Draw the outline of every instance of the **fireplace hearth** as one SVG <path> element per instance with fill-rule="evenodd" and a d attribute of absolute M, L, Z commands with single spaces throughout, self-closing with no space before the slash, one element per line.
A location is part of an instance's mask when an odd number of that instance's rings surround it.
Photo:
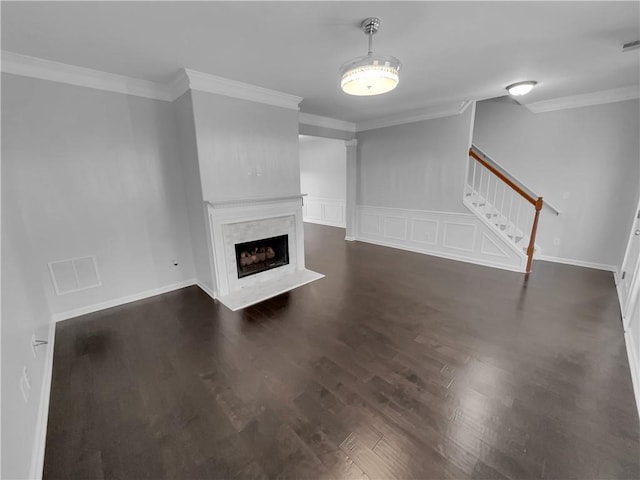
<path fill-rule="evenodd" d="M 252 241 L 235 244 L 235 249 L 238 278 L 242 278 L 285 265 L 289 264 L 288 235 L 284 235 Z"/>

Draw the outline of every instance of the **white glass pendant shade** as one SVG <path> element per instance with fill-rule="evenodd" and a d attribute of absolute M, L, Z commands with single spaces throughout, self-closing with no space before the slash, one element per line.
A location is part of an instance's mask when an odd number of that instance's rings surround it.
<path fill-rule="evenodd" d="M 399 71 L 402 63 L 395 57 L 373 54 L 373 35 L 378 31 L 381 21 L 375 17 L 369 17 L 362 21 L 360 27 L 368 37 L 369 47 L 367 55 L 350 60 L 343 64 L 339 71 L 341 76 L 341 87 L 344 92 L 351 95 L 364 96 L 379 95 L 393 90 L 399 84 Z"/>
<path fill-rule="evenodd" d="M 351 95 L 363 96 L 383 94 L 392 90 L 399 84 L 399 71 L 401 64 L 397 58 L 390 56 L 384 56 L 371 54 L 366 56 L 351 60 L 345 63 L 340 69 L 341 79 L 341 87 L 344 92 Z"/>

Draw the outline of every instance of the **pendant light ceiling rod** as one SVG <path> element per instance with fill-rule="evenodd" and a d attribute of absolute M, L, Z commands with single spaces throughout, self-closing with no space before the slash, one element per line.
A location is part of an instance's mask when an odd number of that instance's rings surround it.
<path fill-rule="evenodd" d="M 364 32 L 368 35 L 368 55 L 373 55 L 373 35 L 377 33 L 381 22 L 379 18 L 371 17 L 366 19 L 361 22 L 361 27 Z"/>

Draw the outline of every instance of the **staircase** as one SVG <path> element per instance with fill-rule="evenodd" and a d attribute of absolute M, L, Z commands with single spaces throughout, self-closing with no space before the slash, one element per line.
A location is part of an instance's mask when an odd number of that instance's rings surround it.
<path fill-rule="evenodd" d="M 473 144 L 469 152 L 469 162 L 463 200 L 465 206 L 506 241 L 521 259 L 526 260 L 525 272 L 530 273 L 534 255 L 541 250 L 535 242 L 540 212 L 544 204 L 558 215 L 560 213 L 553 207 L 544 203 L 542 198 L 534 193 Z"/>

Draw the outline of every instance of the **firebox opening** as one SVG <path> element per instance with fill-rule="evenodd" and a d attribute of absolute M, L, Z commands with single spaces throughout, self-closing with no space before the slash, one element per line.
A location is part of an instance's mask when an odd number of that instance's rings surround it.
<path fill-rule="evenodd" d="M 236 244 L 235 247 L 238 278 L 241 278 L 285 265 L 289 264 L 288 235 L 285 235 Z"/>

